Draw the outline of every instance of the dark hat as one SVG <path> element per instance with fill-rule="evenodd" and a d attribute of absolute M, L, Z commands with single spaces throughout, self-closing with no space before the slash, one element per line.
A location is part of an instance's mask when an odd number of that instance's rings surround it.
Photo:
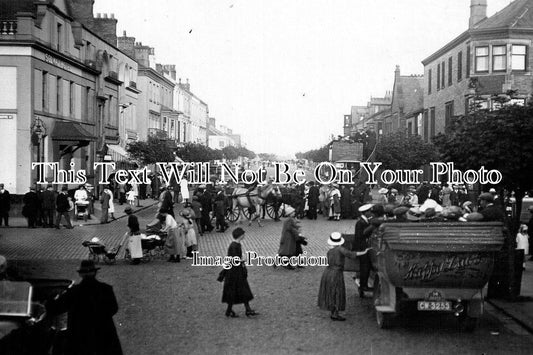
<path fill-rule="evenodd" d="M 133 210 L 131 206 L 127 206 L 124 210 L 124 211 L 126 214 L 130 214 L 133 213 Z"/>
<path fill-rule="evenodd" d="M 99 267 L 95 267 L 95 264 L 93 260 L 82 260 L 80 267 L 77 271 L 81 274 L 83 273 L 87 273 L 99 270 L 100 269 Z"/>
<path fill-rule="evenodd" d="M 63 186 L 62 189 L 62 191 L 68 191 L 68 187 L 67 186 Z"/>
<path fill-rule="evenodd" d="M 406 214 L 409 210 L 409 208 L 407 207 L 402 206 L 398 207 L 393 210 L 393 214 L 396 216 L 400 216 Z"/>
<path fill-rule="evenodd" d="M 232 235 L 234 239 L 238 239 L 240 237 L 245 234 L 245 232 L 242 228 L 238 227 L 232 231 Z"/>
<path fill-rule="evenodd" d="M 424 213 L 424 215 L 427 219 L 428 218 L 436 216 L 436 212 L 435 208 L 427 208 Z"/>
<path fill-rule="evenodd" d="M 444 209 L 442 213 L 443 217 L 444 217 L 450 220 L 455 220 L 459 219 L 462 215 L 462 211 L 460 207 L 456 206 L 451 206 L 444 208 Z"/>
<path fill-rule="evenodd" d="M 486 193 L 482 193 L 479 197 L 479 200 L 483 200 L 489 202 L 493 202 L 494 200 L 494 196 L 490 193 L 484 192 Z"/>
<path fill-rule="evenodd" d="M 480 221 L 484 219 L 484 218 L 482 214 L 477 212 L 472 212 L 474 213 L 471 213 L 466 216 L 466 220 L 470 222 Z"/>

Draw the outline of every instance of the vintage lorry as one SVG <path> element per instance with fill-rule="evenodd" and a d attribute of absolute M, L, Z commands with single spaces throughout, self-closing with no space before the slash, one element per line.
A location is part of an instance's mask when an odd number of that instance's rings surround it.
<path fill-rule="evenodd" d="M 394 319 L 408 304 L 415 305 L 418 312 L 449 312 L 458 317 L 461 327 L 468 331 L 474 330 L 483 312 L 487 286 L 494 266 L 495 254 L 502 248 L 504 241 L 503 224 L 498 222 L 421 222 L 419 223 L 383 223 L 371 238 L 372 249 L 370 253 L 373 267 L 376 271 L 374 279 L 374 303 L 378 327 L 385 328 L 393 325 Z"/>
<path fill-rule="evenodd" d="M 453 313 L 458 319 L 460 327 L 468 332 L 474 330 L 484 311 L 484 300 L 486 296 L 488 282 L 493 270 L 496 253 L 501 250 L 504 242 L 504 233 L 503 224 L 498 222 L 409 222 L 404 223 L 386 222 L 381 224 L 370 240 L 370 256 L 373 268 L 370 283 L 373 287 L 373 297 L 377 323 L 380 328 L 388 328 L 392 326 L 399 315 L 405 316 L 410 311 L 429 313 Z M 345 271 L 359 271 L 358 261 L 346 258 Z M 347 248 L 353 249 L 354 235 L 344 235 Z M 359 287 L 359 294 L 362 298 L 365 294 Z"/>

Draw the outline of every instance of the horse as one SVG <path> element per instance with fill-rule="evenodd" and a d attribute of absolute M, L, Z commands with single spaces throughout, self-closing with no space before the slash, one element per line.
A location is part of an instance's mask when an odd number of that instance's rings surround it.
<path fill-rule="evenodd" d="M 263 203 L 264 205 L 268 195 L 274 190 L 274 186 L 271 184 L 261 187 L 256 187 L 250 191 L 248 189 L 239 187 L 235 188 L 232 194 L 232 208 L 234 209 L 238 208 L 242 210 L 245 208 L 251 208 L 250 201 L 255 209 L 250 215 L 249 223 L 250 227 L 253 221 L 257 220 L 260 227 L 262 226 L 261 222 L 260 213 Z M 241 223 L 241 217 L 239 216 L 238 222 Z"/>

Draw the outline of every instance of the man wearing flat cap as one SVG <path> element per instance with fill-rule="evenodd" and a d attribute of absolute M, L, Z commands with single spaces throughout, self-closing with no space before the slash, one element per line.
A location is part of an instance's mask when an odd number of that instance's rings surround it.
<path fill-rule="evenodd" d="M 97 268 L 92 260 L 83 260 L 78 271 L 82 282 L 73 286 L 53 300 L 46 304 L 47 314 L 54 316 L 68 311 L 68 329 L 66 349 L 65 354 L 97 354 L 122 355 L 121 345 L 116 330 L 113 319 L 118 310 L 118 306 L 112 286 L 101 282 L 96 279 Z"/>
<path fill-rule="evenodd" d="M 494 196 L 490 193 L 482 193 L 479 197 L 479 207 L 480 205 L 479 211 L 483 216 L 483 221 L 495 221 L 504 222 L 505 216 L 503 210 L 494 204 Z"/>
<path fill-rule="evenodd" d="M 370 235 L 368 231 L 365 233 L 370 224 L 370 219 L 372 215 L 372 204 L 365 204 L 358 209 L 361 214 L 355 225 L 354 251 L 363 251 L 369 247 L 369 240 Z M 371 262 L 368 253 L 358 257 L 360 262 L 360 287 L 362 291 L 368 291 L 372 290 L 368 286 L 368 279 L 370 274 Z"/>

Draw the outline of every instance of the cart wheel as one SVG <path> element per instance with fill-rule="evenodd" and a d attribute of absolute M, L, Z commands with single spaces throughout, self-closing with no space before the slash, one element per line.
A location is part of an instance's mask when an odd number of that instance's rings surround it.
<path fill-rule="evenodd" d="M 266 207 L 266 212 L 268 216 L 272 219 L 274 219 L 276 216 L 274 205 L 275 204 L 269 203 Z M 278 209 L 278 217 L 280 217 L 279 208 Z"/>
<path fill-rule="evenodd" d="M 252 214 L 250 213 L 248 208 L 242 208 L 242 213 L 244 217 L 248 220 L 250 220 L 252 218 Z"/>
<path fill-rule="evenodd" d="M 110 265 L 112 265 L 116 263 L 116 258 L 110 258 L 106 256 L 104 256 L 104 260 L 105 264 Z"/>
<path fill-rule="evenodd" d="M 237 206 L 236 208 L 228 209 L 226 212 L 226 219 L 227 219 L 231 222 L 235 222 L 239 218 L 240 212 L 240 210 Z"/>

